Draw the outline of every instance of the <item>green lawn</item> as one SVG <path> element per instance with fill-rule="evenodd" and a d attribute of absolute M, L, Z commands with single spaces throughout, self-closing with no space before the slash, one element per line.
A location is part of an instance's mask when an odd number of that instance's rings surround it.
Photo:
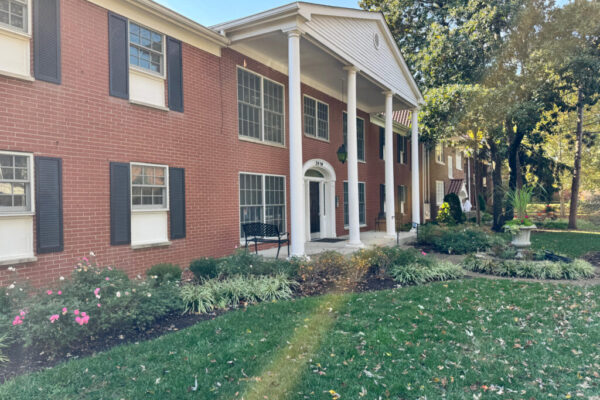
<path fill-rule="evenodd" d="M 0 386 L 0 399 L 9 399 L 100 399 L 242 399 L 333 399 L 338 394 L 344 399 L 403 398 L 430 398 L 472 399 L 482 394 L 484 398 L 532 398 L 588 396 L 599 393 L 600 313 L 600 287 L 586 288 L 496 280 L 472 279 L 372 293 L 333 295 L 252 306 L 153 341 L 120 347 L 94 357 L 70 362 L 46 371 L 22 377 Z M 191 390 L 197 375 L 198 391 Z"/>
<path fill-rule="evenodd" d="M 571 232 L 533 232 L 531 236 L 532 249 L 545 249 L 575 257 L 579 257 L 591 251 L 600 251 L 600 232 L 596 233 L 586 233 L 570 231 Z"/>

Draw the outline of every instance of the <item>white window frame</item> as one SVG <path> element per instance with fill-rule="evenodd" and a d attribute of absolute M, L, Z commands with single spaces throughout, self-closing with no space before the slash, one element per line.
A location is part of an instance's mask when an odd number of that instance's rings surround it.
<path fill-rule="evenodd" d="M 362 159 L 358 158 L 358 125 L 357 128 L 357 161 L 362 163 L 366 163 L 366 122 L 364 118 L 357 116 L 357 120 L 359 119 L 363 121 L 363 147 L 362 145 L 363 154 L 364 158 Z M 346 115 L 346 121 L 347 119 L 347 111 L 343 111 L 343 115 Z M 347 131 L 346 134 L 346 140 L 344 141 L 346 144 L 346 149 L 347 147 Z M 342 121 L 342 130 L 343 128 L 343 119 Z M 343 134 L 344 136 L 344 132 L 342 132 Z"/>
<path fill-rule="evenodd" d="M 9 151 L 0 151 L 0 155 L 23 156 L 28 157 L 29 187 L 29 192 L 30 196 L 29 201 L 30 206 L 28 207 L 15 209 L 15 210 L 0 209 L 0 216 L 7 216 L 30 215 L 35 215 L 35 180 L 34 161 L 33 154 L 29 153 Z M 27 200 L 27 194 L 26 196 L 26 202 Z"/>
<path fill-rule="evenodd" d="M 0 31 L 5 31 L 16 34 L 31 37 L 32 15 L 32 0 L 9 0 L 9 2 L 14 1 L 18 3 L 24 4 L 26 11 L 26 15 L 24 19 L 25 29 L 21 29 L 13 26 L 9 24 L 0 23 Z M 10 10 L 10 4 L 9 7 Z"/>
<path fill-rule="evenodd" d="M 165 35 L 149 27 L 134 21 L 129 20 L 127 26 L 128 59 L 127 60 L 130 69 L 164 79 L 166 78 L 166 44 Z M 130 37 L 130 30 L 131 24 L 134 24 L 141 28 L 146 29 L 153 33 L 157 34 L 161 36 L 162 45 L 161 58 L 161 71 L 160 73 L 135 65 L 131 64 L 131 46 L 140 47 L 147 50 L 151 52 L 158 53 L 154 50 L 150 50 L 145 47 L 138 44 L 132 43 Z"/>
<path fill-rule="evenodd" d="M 453 159 L 452 155 L 449 155 L 448 158 L 448 162 L 447 166 L 448 172 L 448 177 L 449 179 L 453 179 Z"/>
<path fill-rule="evenodd" d="M 168 165 L 157 164 L 138 162 L 130 162 L 130 204 L 132 212 L 165 212 L 170 210 L 169 195 L 170 197 L 169 188 L 169 169 Z M 164 197 L 165 195 L 164 203 L 162 207 L 158 207 L 145 205 L 133 205 L 133 189 L 134 185 L 133 180 L 133 167 L 136 166 L 160 167 L 165 169 L 165 188 Z"/>
<path fill-rule="evenodd" d="M 445 183 L 446 182 L 437 180 L 435 181 L 436 185 L 436 205 L 440 207 L 443 203 L 443 199 L 445 195 Z M 439 196 L 439 193 L 441 187 L 441 196 Z"/>
<path fill-rule="evenodd" d="M 462 152 L 460 151 L 459 150 L 456 154 L 456 166 L 457 170 L 463 171 L 462 162 Z"/>
<path fill-rule="evenodd" d="M 238 128 L 238 138 L 241 140 L 264 144 L 279 147 L 286 147 L 286 87 L 284 84 L 268 78 L 263 75 L 244 67 L 238 65 L 236 71 L 236 96 L 237 94 L 236 103 L 237 109 L 239 110 L 239 86 L 237 70 L 243 70 L 261 78 L 261 93 L 260 97 L 261 101 L 260 108 L 261 108 L 260 119 L 260 128 L 261 138 L 258 139 L 247 136 L 241 134 L 239 127 L 239 111 L 238 112 L 237 120 Z M 265 140 L 265 124 L 264 85 L 265 80 L 282 87 L 282 103 L 283 101 L 282 114 L 283 121 L 282 128 L 282 142 L 277 142 Z"/>
<path fill-rule="evenodd" d="M 407 154 L 408 140 L 405 136 L 399 135 L 398 134 L 397 141 L 397 146 L 400 146 L 400 143 L 402 143 L 402 149 L 399 153 L 400 158 L 397 162 L 402 165 L 406 165 L 407 163 Z"/>
<path fill-rule="evenodd" d="M 240 189 L 241 185 L 241 175 L 251 175 L 260 176 L 262 181 L 262 187 L 261 191 L 262 197 L 262 223 L 265 223 L 266 219 L 266 177 L 274 177 L 283 178 L 284 206 L 284 214 L 283 212 L 284 219 L 283 223 L 284 227 L 284 231 L 279 233 L 285 233 L 287 230 L 287 190 L 286 175 L 268 174 L 252 172 L 240 171 L 238 175 L 238 226 L 240 229 L 240 243 L 245 244 L 243 233 L 241 229 L 241 221 L 240 210 L 242 206 L 241 203 Z"/>
<path fill-rule="evenodd" d="M 398 194 L 400 206 L 400 213 L 404 215 L 405 213 L 405 205 L 406 201 L 407 193 L 406 185 L 398 185 L 398 187 L 402 187 L 403 188 L 402 191 L 404 195 L 404 200 L 402 200 L 402 195 L 401 197 L 399 192 Z"/>
<path fill-rule="evenodd" d="M 308 137 L 326 142 L 330 142 L 330 105 L 327 103 L 308 95 L 304 94 L 302 103 L 303 109 L 303 121 L 302 119 L 304 135 Z M 315 119 L 315 135 L 306 132 L 306 126 L 304 117 L 307 115 L 304 102 L 306 97 L 307 98 L 315 101 L 315 114 L 311 116 Z M 319 131 L 319 117 L 318 119 L 319 104 L 327 106 L 327 137 L 325 138 L 320 137 L 318 133 Z"/>
<path fill-rule="evenodd" d="M 364 223 L 359 222 L 359 227 L 366 227 L 368 218 L 367 217 L 367 198 L 366 183 L 363 181 L 359 181 L 358 183 L 360 187 L 361 183 L 364 187 L 363 193 L 364 193 L 365 214 L 365 219 Z M 343 189 L 342 192 L 342 197 L 343 195 L 342 203 L 342 207 L 344 207 L 345 195 L 344 197 Z M 360 189 L 359 191 L 359 219 L 360 217 Z M 344 229 L 348 230 L 350 226 L 344 223 Z M 348 180 L 344 180 L 342 184 L 348 184 Z M 345 221 L 345 219 L 343 214 L 343 218 Z M 344 208 L 342 211 L 344 212 Z"/>
<path fill-rule="evenodd" d="M 445 165 L 444 160 L 444 152 L 443 145 L 439 143 L 435 145 L 435 159 L 436 163 L 443 165 Z"/>

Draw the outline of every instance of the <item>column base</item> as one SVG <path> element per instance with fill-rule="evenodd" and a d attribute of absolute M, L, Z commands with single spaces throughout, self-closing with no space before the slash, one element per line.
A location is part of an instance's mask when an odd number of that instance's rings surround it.
<path fill-rule="evenodd" d="M 346 243 L 346 247 L 357 248 L 363 248 L 365 247 L 364 243 L 360 242 L 350 242 Z"/>

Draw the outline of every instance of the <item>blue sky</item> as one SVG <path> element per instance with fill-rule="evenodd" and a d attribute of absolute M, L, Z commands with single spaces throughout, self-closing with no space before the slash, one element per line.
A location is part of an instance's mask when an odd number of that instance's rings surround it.
<path fill-rule="evenodd" d="M 239 18 L 287 4 L 294 0 L 196 0 L 156 0 L 156 1 L 201 24 L 207 26 Z M 358 0 L 312 0 L 312 2 L 343 7 L 358 8 Z M 557 4 L 561 5 L 566 3 L 570 0 L 556 0 Z"/>
<path fill-rule="evenodd" d="M 156 1 L 201 24 L 207 26 L 239 18 L 263 11 L 293 2 L 293 0 L 198 0 L 156 0 Z M 358 0 L 313 0 L 312 2 L 343 7 L 358 8 Z"/>

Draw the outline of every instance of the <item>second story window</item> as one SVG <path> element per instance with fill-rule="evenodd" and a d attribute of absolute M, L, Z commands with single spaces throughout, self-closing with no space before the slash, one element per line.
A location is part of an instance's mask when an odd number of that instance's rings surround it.
<path fill-rule="evenodd" d="M 284 86 L 245 69 L 238 68 L 238 112 L 239 136 L 249 139 L 283 145 L 285 143 L 284 136 Z"/>
<path fill-rule="evenodd" d="M 443 148 L 442 144 L 436 144 L 435 149 L 435 158 L 436 162 L 440 164 L 444 164 L 444 155 Z"/>
<path fill-rule="evenodd" d="M 0 0 L 0 25 L 4 25 L 27 33 L 28 9 L 26 0 Z"/>
<path fill-rule="evenodd" d="M 329 108 L 328 104 L 319 101 L 305 95 L 304 98 L 304 132 L 306 135 L 326 140 L 329 140 Z"/>
<path fill-rule="evenodd" d="M 129 39 L 130 65 L 162 75 L 164 72 L 163 61 L 164 48 L 162 35 L 130 21 L 129 28 Z"/>

